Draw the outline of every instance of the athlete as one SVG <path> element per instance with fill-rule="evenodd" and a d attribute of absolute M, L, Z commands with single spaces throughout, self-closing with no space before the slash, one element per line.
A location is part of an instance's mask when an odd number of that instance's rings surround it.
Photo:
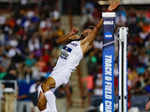
<path fill-rule="evenodd" d="M 79 64 L 80 60 L 82 59 L 84 55 L 92 46 L 93 42 L 97 35 L 102 25 L 103 21 L 101 18 L 100 20 L 96 26 L 94 27 L 90 27 L 86 29 L 82 32 L 80 36 L 76 34 L 78 33 L 78 31 L 75 27 L 71 32 L 66 35 L 62 37 L 58 38 L 57 43 L 66 43 L 66 46 L 62 49 L 56 65 L 53 70 L 50 76 L 42 83 L 40 88 L 39 91 L 38 101 L 37 105 L 40 111 L 43 112 L 57 112 L 55 99 L 56 100 L 54 93 L 55 89 L 59 87 L 59 86 L 63 84 L 67 84 L 71 75 L 72 71 L 74 71 Z M 108 8 L 108 11 L 112 11 L 117 8 L 120 3 L 121 2 L 116 1 L 114 2 L 112 2 Z"/>

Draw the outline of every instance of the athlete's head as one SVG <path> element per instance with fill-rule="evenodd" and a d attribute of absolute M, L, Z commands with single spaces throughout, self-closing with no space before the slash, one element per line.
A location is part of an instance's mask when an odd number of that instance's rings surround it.
<path fill-rule="evenodd" d="M 87 35 L 88 37 L 89 32 L 90 34 L 91 32 L 94 28 L 94 26 L 87 26 L 89 27 L 85 28 L 84 29 L 80 34 L 78 31 L 79 34 L 71 36 L 69 39 L 72 41 L 75 40 L 81 40 L 85 38 Z"/>
<path fill-rule="evenodd" d="M 80 40 L 84 39 L 87 35 L 88 37 L 89 32 L 90 34 L 94 28 L 94 26 L 89 26 L 83 30 L 80 37 Z"/>

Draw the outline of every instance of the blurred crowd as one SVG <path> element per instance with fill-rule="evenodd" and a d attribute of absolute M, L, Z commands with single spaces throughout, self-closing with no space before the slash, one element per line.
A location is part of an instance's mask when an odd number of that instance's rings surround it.
<path fill-rule="evenodd" d="M 36 95 L 37 88 L 41 81 L 49 75 L 55 65 L 60 50 L 62 46 L 57 44 L 55 40 L 60 36 L 64 35 L 65 31 L 61 26 L 61 16 L 60 12 L 54 9 L 49 9 L 49 7 L 45 7 L 40 9 L 36 8 L 15 10 L 0 16 L 0 80 L 16 80 L 18 85 L 17 90 L 18 112 L 22 112 L 23 106 L 26 105 L 26 111 L 30 112 L 31 100 L 36 106 L 36 98 L 34 98 L 37 94 Z M 128 93 L 128 108 L 137 107 L 141 110 L 149 109 L 150 107 L 148 103 L 149 99 L 150 87 L 150 27 L 150 9 L 138 9 L 129 7 L 127 8 L 120 7 L 117 12 L 117 16 L 116 21 L 117 27 L 122 26 L 126 26 L 129 28 L 128 41 Z M 84 97 L 88 96 L 90 107 L 97 107 L 100 105 L 99 98 L 102 102 L 102 41 L 103 32 L 102 29 L 99 35 L 94 42 L 94 45 L 91 51 L 88 52 L 85 57 L 88 72 L 87 76 L 83 77 L 83 82 L 86 86 L 87 92 Z M 80 27 L 83 29 L 90 25 L 95 25 L 97 20 L 95 22 L 95 9 L 93 3 L 87 3 L 83 9 Z M 117 53 L 116 49 L 115 78 L 115 92 L 117 97 L 118 90 L 117 88 L 118 84 Z M 6 81 L 2 88 L 11 88 L 15 89 L 15 85 L 8 81 Z M 6 90 L 7 93 L 11 90 Z M 62 95 L 57 94 L 58 97 Z M 116 36 L 117 34 L 117 28 L 116 30 Z"/>
<path fill-rule="evenodd" d="M 22 112 L 24 110 L 22 110 L 25 104 L 26 106 L 27 112 L 31 112 L 30 103 L 32 99 L 34 100 L 33 96 L 32 98 L 32 93 L 35 93 L 39 84 L 44 78 L 48 77 L 48 76 L 56 62 L 59 51 L 59 47 L 62 47 L 58 45 L 57 45 L 55 41 L 56 38 L 63 35 L 64 33 L 60 26 L 60 16 L 59 12 L 55 10 L 52 10 L 48 7 L 46 6 L 41 9 L 35 8 L 36 9 L 20 8 L 20 10 L 16 10 L 10 11 L 5 14 L 1 16 L 0 17 L 0 80 L 16 80 L 17 82 L 18 87 L 17 88 L 18 112 Z M 14 84 L 12 82 L 6 81 L 3 88 L 11 88 L 16 89 Z M 9 92 L 12 90 L 8 90 L 5 92 Z M 32 101 L 35 102 L 37 101 Z"/>

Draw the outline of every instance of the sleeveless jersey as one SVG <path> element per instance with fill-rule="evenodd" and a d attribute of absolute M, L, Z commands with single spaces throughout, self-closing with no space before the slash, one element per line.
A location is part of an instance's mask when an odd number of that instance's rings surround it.
<path fill-rule="evenodd" d="M 56 86 L 55 86 L 56 88 L 63 84 L 64 84 L 68 83 L 70 76 L 72 72 L 73 71 L 74 71 L 79 64 L 81 59 L 83 58 L 83 53 L 80 45 L 80 41 L 72 41 L 72 42 L 63 47 L 63 50 L 62 48 L 61 53 L 59 57 L 56 65 L 53 70 L 51 74 L 51 78 L 52 77 L 54 78 L 56 82 Z"/>

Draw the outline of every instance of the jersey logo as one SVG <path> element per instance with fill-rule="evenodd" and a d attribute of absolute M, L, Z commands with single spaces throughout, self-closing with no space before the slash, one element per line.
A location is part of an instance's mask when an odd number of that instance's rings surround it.
<path fill-rule="evenodd" d="M 71 53 L 72 49 L 67 46 L 64 46 L 61 52 L 61 53 L 60 57 L 64 59 L 68 59 L 66 58 L 70 55 L 68 54 Z"/>
<path fill-rule="evenodd" d="M 75 43 L 71 43 L 71 45 L 76 47 L 77 46 L 79 45 Z"/>
<path fill-rule="evenodd" d="M 68 52 L 71 52 L 73 50 L 67 46 L 65 46 L 62 48 Z"/>

